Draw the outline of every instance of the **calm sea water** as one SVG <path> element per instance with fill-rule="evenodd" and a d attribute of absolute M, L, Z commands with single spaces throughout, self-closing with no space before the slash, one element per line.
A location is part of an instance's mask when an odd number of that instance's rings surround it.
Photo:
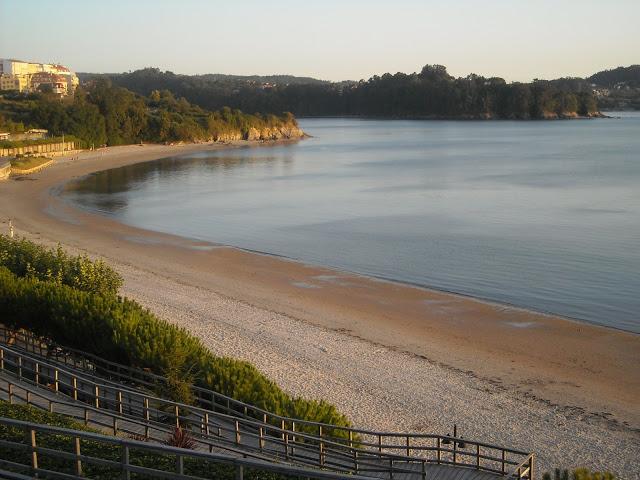
<path fill-rule="evenodd" d="M 97 173 L 69 186 L 64 196 L 81 206 L 139 227 L 256 250 L 368 275 L 447 290 L 633 331 L 640 332 L 640 114 L 625 114 L 623 118 L 582 121 L 519 122 L 393 121 L 345 119 L 306 119 L 299 123 L 313 137 L 296 145 L 248 148 L 175 157 Z"/>

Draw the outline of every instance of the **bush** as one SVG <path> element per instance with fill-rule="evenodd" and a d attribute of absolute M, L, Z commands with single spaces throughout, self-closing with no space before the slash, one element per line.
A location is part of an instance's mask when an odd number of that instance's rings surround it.
<path fill-rule="evenodd" d="M 123 282 L 121 276 L 102 261 L 92 261 L 85 256 L 71 256 L 65 253 L 59 245 L 56 249 L 49 249 L 35 243 L 22 238 L 13 239 L 0 234 L 0 266 L 4 266 L 20 277 L 31 276 L 36 278 L 70 286 L 84 291 L 106 295 L 115 295 Z"/>
<path fill-rule="evenodd" d="M 216 357 L 197 339 L 185 330 L 160 319 L 131 300 L 79 290 L 60 282 L 55 283 L 38 279 L 36 274 L 19 278 L 6 268 L 0 267 L 0 310 L 3 322 L 12 328 L 26 328 L 38 335 L 45 336 L 64 346 L 83 350 L 110 360 L 140 368 L 147 368 L 162 375 L 168 372 L 175 378 L 179 377 L 175 364 L 180 363 L 184 378 L 193 378 L 196 384 L 279 415 L 343 426 L 349 426 L 348 420 L 331 405 L 325 402 L 290 397 L 249 363 L 225 357 Z M 176 383 L 175 392 L 183 391 L 182 385 Z"/>
<path fill-rule="evenodd" d="M 165 441 L 165 444 L 173 447 L 194 450 L 196 446 L 196 443 L 190 432 L 180 427 L 174 427 L 172 432 Z"/>
<path fill-rule="evenodd" d="M 573 471 L 570 477 L 569 471 L 565 469 L 556 468 L 552 477 L 551 472 L 546 472 L 543 476 L 543 480 L 569 480 L 569 477 L 573 480 L 614 480 L 617 478 L 611 472 L 593 472 L 586 468 L 580 468 Z"/>

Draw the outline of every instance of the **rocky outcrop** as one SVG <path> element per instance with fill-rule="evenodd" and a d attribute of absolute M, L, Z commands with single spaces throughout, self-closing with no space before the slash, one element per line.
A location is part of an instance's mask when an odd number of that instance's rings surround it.
<path fill-rule="evenodd" d="M 212 141 L 221 142 L 229 142 L 242 140 L 253 141 L 272 141 L 304 138 L 306 135 L 303 130 L 295 123 L 288 123 L 275 127 L 265 127 L 261 128 L 251 127 L 245 132 L 240 131 L 226 132 L 222 132 L 213 136 Z"/>

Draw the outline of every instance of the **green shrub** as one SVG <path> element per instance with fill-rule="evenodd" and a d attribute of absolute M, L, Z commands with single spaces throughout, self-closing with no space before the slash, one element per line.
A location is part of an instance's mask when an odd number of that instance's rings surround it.
<path fill-rule="evenodd" d="M 609 472 L 593 472 L 586 468 L 581 468 L 573 471 L 573 480 L 615 480 L 616 476 Z"/>
<path fill-rule="evenodd" d="M 580 468 L 573 471 L 571 475 L 571 480 L 614 480 L 616 479 L 615 475 L 609 472 L 593 472 L 586 468 Z M 543 480 L 569 480 L 570 476 L 569 471 L 566 469 L 555 468 L 553 477 L 550 472 L 546 472 L 543 476 Z"/>
<path fill-rule="evenodd" d="M 85 256 L 71 256 L 65 253 L 59 245 L 56 249 L 49 249 L 35 243 L 22 238 L 13 239 L 0 234 L 0 265 L 6 267 L 20 277 L 31 276 L 36 278 L 70 286 L 84 291 L 109 295 L 115 295 L 122 284 L 122 277 L 102 261 L 92 261 Z"/>
<path fill-rule="evenodd" d="M 185 330 L 160 319 L 133 301 L 114 296 L 105 296 L 72 288 L 65 284 L 39 280 L 36 275 L 19 278 L 7 269 L 0 266 L 0 320 L 12 328 L 25 328 L 65 346 L 80 349 L 110 360 L 140 368 L 147 368 L 161 375 L 168 373 L 175 378 L 193 378 L 196 384 L 279 415 L 343 426 L 349 426 L 348 420 L 331 405 L 325 402 L 290 397 L 249 363 L 225 357 L 216 357 L 197 339 Z M 185 387 L 176 381 L 175 391 L 182 392 Z M 176 358 L 181 368 L 176 372 Z"/>

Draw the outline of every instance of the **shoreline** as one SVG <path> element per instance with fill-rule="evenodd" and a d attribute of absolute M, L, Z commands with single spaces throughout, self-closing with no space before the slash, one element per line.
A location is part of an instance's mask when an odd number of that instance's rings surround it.
<path fill-rule="evenodd" d="M 465 425 L 463 434 L 542 453 L 541 464 L 550 469 L 563 453 L 542 452 L 564 435 L 559 430 L 568 429 L 574 437 L 561 440 L 577 465 L 606 466 L 633 479 L 632 459 L 640 455 L 640 413 L 636 407 L 640 392 L 640 335 L 633 333 L 447 292 L 297 262 L 291 259 L 143 230 L 71 206 L 55 195 L 55 189 L 72 179 L 101 170 L 176 155 L 224 148 L 265 146 L 269 143 L 243 143 L 230 145 L 130 146 L 80 154 L 77 161 L 62 158 L 49 168 L 19 181 L 14 179 L 0 185 L 0 218 L 12 218 L 18 232 L 36 241 L 52 243 L 104 258 L 125 276 L 124 294 L 136 299 L 166 320 L 185 326 L 216 353 L 249 360 L 292 394 L 322 398 L 335 404 L 359 425 L 394 430 L 441 431 L 455 422 Z M 615 445 L 625 438 L 626 455 Z M 611 454 L 599 459 L 595 450 Z M 500 410 L 509 415 L 498 419 Z"/>
<path fill-rule="evenodd" d="M 581 120 L 604 119 L 619 118 L 608 115 L 609 112 L 599 111 L 589 115 L 558 115 L 556 114 L 539 118 L 510 118 L 483 116 L 479 115 L 475 116 L 471 115 L 467 116 L 447 116 L 429 115 L 385 116 L 352 114 L 334 115 L 300 116 L 295 117 L 299 119 L 351 119 L 374 120 L 411 120 L 422 121 L 426 120 L 445 121 L 506 121 L 527 122 L 565 120 Z"/>
<path fill-rule="evenodd" d="M 402 287 L 416 288 L 426 292 L 450 295 L 486 304 L 495 308 L 501 308 L 558 319 L 569 322 L 573 322 L 579 325 L 587 325 L 640 336 L 640 333 L 615 326 L 603 324 L 581 318 L 569 316 L 489 298 L 465 293 L 429 285 L 424 285 L 407 281 L 352 271 L 348 269 L 301 260 L 284 255 L 255 249 L 246 248 L 234 245 L 210 240 L 206 240 L 154 230 L 140 229 L 146 232 L 174 236 L 183 240 L 200 244 L 200 248 L 204 249 L 213 248 L 228 248 L 251 254 L 260 255 L 298 264 L 311 268 L 316 268 L 333 271 L 337 275 L 345 275 L 361 277 L 366 280 L 381 282 Z M 68 201 L 62 198 L 62 191 L 67 182 L 52 188 L 56 190 L 52 195 L 57 197 L 72 208 L 93 215 L 109 219 L 133 228 L 140 228 L 113 219 L 111 216 L 89 208 L 84 208 L 72 201 Z M 103 170 L 99 170 L 78 178 L 80 180 Z"/>

